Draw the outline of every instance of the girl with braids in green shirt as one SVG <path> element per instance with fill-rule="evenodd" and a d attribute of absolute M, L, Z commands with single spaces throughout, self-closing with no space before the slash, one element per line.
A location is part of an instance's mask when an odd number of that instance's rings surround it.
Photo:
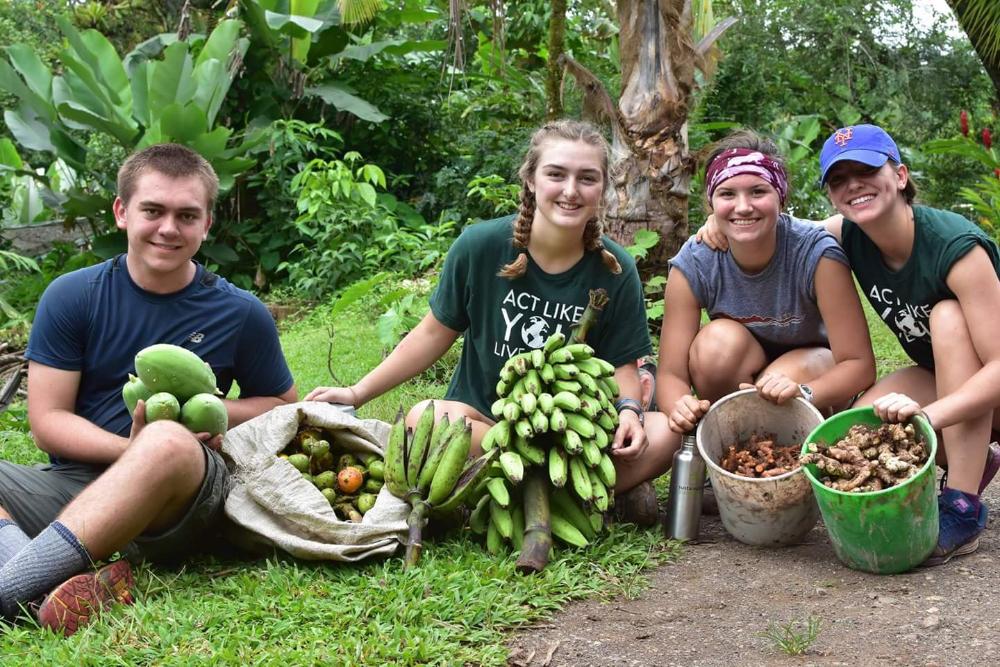
<path fill-rule="evenodd" d="M 590 289 L 606 289 L 610 302 L 586 337 L 599 356 L 616 367 L 615 377 L 621 389 L 618 406 L 622 418 L 611 448 L 618 472 L 617 493 L 640 487 L 623 499 L 627 517 L 648 524 L 656 520 L 656 502 L 651 483 L 642 483 L 665 471 L 674 452 L 667 440 L 649 443 L 643 428 L 637 360 L 651 352 L 641 283 L 633 260 L 621 247 L 603 235 L 604 197 L 610 186 L 608 144 L 598 130 L 588 123 L 565 120 L 547 124 L 535 132 L 519 172 L 522 188 L 518 214 L 467 226 L 449 251 L 427 315 L 376 368 L 351 387 L 318 387 L 305 398 L 360 406 L 424 371 L 444 355 L 460 336 L 464 337 L 461 359 L 443 400 L 435 400 L 436 418 L 464 416 L 472 421 L 474 452 L 486 430 L 494 423 L 490 412 L 501 367 L 514 354 L 541 347 L 549 336 L 560 331 L 568 335 L 587 305 Z M 416 404 L 407 415 L 408 424 L 415 424 L 427 401 Z M 651 421 L 663 416 L 650 412 Z M 640 508 L 629 516 L 629 506 Z"/>

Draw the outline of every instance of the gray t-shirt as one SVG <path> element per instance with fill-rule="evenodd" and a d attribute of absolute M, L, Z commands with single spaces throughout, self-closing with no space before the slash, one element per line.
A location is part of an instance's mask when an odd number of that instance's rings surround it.
<path fill-rule="evenodd" d="M 750 331 L 771 356 L 793 348 L 828 345 L 826 330 L 819 311 L 814 283 L 815 270 L 821 258 L 828 257 L 849 266 L 848 259 L 834 237 L 820 225 L 804 222 L 782 213 L 778 219 L 776 252 L 764 270 L 754 274 L 747 273 L 738 266 L 730 252 L 718 252 L 690 238 L 670 262 L 671 266 L 681 271 L 689 283 L 695 297 L 711 319 L 728 318 L 740 323 Z"/>

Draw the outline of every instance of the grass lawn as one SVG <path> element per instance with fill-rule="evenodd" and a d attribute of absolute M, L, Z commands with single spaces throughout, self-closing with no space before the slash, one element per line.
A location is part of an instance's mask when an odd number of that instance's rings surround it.
<path fill-rule="evenodd" d="M 459 532 L 426 545 L 419 568 L 403 573 L 399 556 L 360 565 L 298 562 L 277 554 L 262 560 L 219 557 L 201 557 L 178 569 L 137 567 L 137 605 L 120 610 L 67 639 L 44 633 L 28 623 L 0 630 L 2 665 L 163 665 L 232 664 L 275 665 L 506 664 L 505 638 L 513 628 L 547 617 L 573 598 L 640 594 L 647 583 L 642 571 L 677 557 L 678 545 L 661 540 L 659 531 L 614 527 L 604 540 L 584 550 L 560 549 L 542 574 L 525 578 L 514 571 L 514 557 L 494 558 Z M 328 325 L 323 307 L 304 320 L 283 327 L 282 342 L 301 395 L 318 384 L 353 383 L 384 357 L 376 341 L 373 309 L 362 300 L 334 328 L 332 363 L 338 383 L 327 372 Z M 391 420 L 400 405 L 408 406 L 421 398 L 441 396 L 456 356 L 453 350 L 440 364 L 415 380 L 364 407 L 362 416 Z M 0 458 L 25 463 L 44 460 L 23 430 L 24 406 L 16 405 L 0 416 Z M 905 364 L 907 360 L 888 330 L 868 311 L 880 376 Z"/>

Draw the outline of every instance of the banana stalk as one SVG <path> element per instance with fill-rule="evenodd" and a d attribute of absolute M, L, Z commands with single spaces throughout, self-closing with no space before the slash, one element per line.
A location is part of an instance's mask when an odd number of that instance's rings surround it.
<path fill-rule="evenodd" d="M 585 343 L 587 335 L 590 329 L 596 322 L 603 309 L 609 300 L 606 290 L 601 288 L 589 291 L 589 302 L 578 324 L 573 330 L 570 340 L 571 343 Z"/>
<path fill-rule="evenodd" d="M 516 563 L 517 569 L 523 573 L 536 573 L 542 571 L 548 562 L 552 544 L 549 496 L 549 485 L 546 472 L 537 466 L 533 466 L 526 473 L 523 494 L 524 520 L 524 533 L 521 553 Z"/>
<path fill-rule="evenodd" d="M 421 498 L 419 493 L 412 493 L 407 500 L 413 505 L 407 520 L 408 529 L 408 541 L 404 558 L 404 569 L 417 565 L 422 549 L 422 531 L 427 522 L 427 516 L 431 506 Z"/>

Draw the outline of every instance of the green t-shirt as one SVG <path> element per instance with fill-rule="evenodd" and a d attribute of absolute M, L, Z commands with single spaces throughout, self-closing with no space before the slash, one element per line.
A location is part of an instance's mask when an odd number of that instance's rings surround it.
<path fill-rule="evenodd" d="M 897 271 L 890 270 L 884 263 L 879 249 L 855 223 L 845 218 L 842 228 L 842 244 L 862 290 L 875 311 L 896 335 L 908 356 L 920 366 L 933 370 L 934 364 L 929 325 L 931 308 L 941 300 L 956 298 L 945 282 L 953 265 L 977 245 L 985 248 L 995 268 L 1000 269 L 1000 253 L 995 243 L 979 228 L 962 216 L 946 211 L 914 205 L 915 234 L 912 253 L 906 263 Z"/>
<path fill-rule="evenodd" d="M 551 334 L 560 331 L 568 335 L 571 327 L 580 319 L 589 300 L 589 289 L 605 288 L 610 300 L 586 339 L 599 356 L 617 367 L 651 353 L 641 282 L 633 260 L 621 247 L 605 237 L 604 246 L 616 256 L 623 270 L 616 276 L 603 264 L 599 252 L 586 252 L 580 261 L 567 271 L 557 274 L 547 274 L 528 256 L 527 272 L 521 278 L 509 279 L 497 276 L 498 271 L 517 257 L 519 251 L 512 245 L 513 215 L 468 226 L 449 250 L 438 285 L 430 300 L 431 311 L 443 325 L 464 333 L 464 344 L 461 358 L 445 397 L 467 403 L 488 416 L 496 397 L 495 388 L 503 363 L 514 354 L 540 347 Z"/>

